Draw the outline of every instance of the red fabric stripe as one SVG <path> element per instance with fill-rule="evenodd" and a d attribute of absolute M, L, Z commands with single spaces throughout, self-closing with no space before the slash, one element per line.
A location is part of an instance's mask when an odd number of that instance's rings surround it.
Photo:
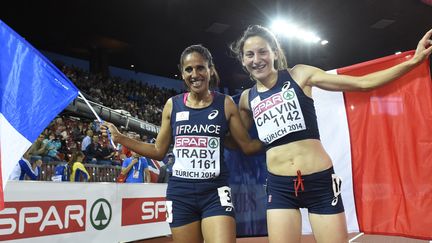
<path fill-rule="evenodd" d="M 353 170 L 354 192 L 357 214 L 360 230 L 364 233 L 398 235 L 432 240 L 432 185 L 431 181 L 432 161 L 432 93 L 429 65 L 428 60 L 402 77 L 389 84 L 369 92 L 344 92 L 350 135 Z M 383 58 L 338 70 L 338 74 L 346 74 L 358 76 L 393 66 L 406 60 L 407 56 L 412 56 L 413 52 L 407 52 L 402 54 Z"/>
<path fill-rule="evenodd" d="M 160 167 L 159 161 L 151 159 L 151 160 L 155 167 L 159 170 L 161 166 Z"/>

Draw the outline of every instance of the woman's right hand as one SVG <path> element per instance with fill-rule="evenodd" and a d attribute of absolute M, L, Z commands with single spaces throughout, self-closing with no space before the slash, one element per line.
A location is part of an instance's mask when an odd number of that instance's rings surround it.
<path fill-rule="evenodd" d="M 102 135 L 108 137 L 108 133 L 110 133 L 111 138 L 114 142 L 118 142 L 118 140 L 121 135 L 121 133 L 120 133 L 115 125 L 109 122 L 104 121 L 104 122 L 100 124 L 100 130 L 102 134 Z"/>
<path fill-rule="evenodd" d="M 133 165 L 137 163 L 139 159 L 140 158 L 133 158 L 130 164 Z"/>

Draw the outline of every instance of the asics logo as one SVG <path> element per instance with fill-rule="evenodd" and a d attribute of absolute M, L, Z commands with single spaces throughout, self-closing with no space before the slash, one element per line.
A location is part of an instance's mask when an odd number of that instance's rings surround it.
<path fill-rule="evenodd" d="M 290 87 L 290 81 L 286 81 L 283 86 L 282 89 L 282 91 L 288 90 Z"/>
<path fill-rule="evenodd" d="M 214 110 L 208 115 L 208 119 L 211 120 L 215 118 L 218 114 L 218 110 Z"/>
<path fill-rule="evenodd" d="M 332 174 L 332 185 L 334 196 L 331 204 L 332 206 L 336 206 L 338 202 L 338 197 L 341 193 L 341 187 L 342 181 L 340 177 L 334 174 Z"/>

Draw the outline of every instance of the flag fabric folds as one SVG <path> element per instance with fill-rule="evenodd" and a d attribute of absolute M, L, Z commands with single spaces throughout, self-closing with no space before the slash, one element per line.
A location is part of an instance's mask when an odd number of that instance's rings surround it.
<path fill-rule="evenodd" d="M 0 209 L 3 209 L 3 191 L 9 174 L 20 158 L 43 130 L 78 94 L 78 89 L 70 82 L 66 76 L 25 40 L 11 29 L 4 22 L 0 21 L 0 138 L 0 165 L 1 175 Z"/>
<path fill-rule="evenodd" d="M 155 183 L 157 183 L 160 172 L 160 167 L 162 167 L 165 163 L 162 161 L 152 159 L 148 158 L 146 158 L 148 163 L 150 175 L 151 177 L 150 182 Z"/>
<path fill-rule="evenodd" d="M 432 163 L 432 86 L 428 60 L 393 82 L 368 92 L 330 92 L 317 89 L 313 90 L 323 145 L 332 157 L 336 173 L 343 177 L 342 194 L 347 216 L 349 232 L 359 231 L 370 234 L 397 235 L 432 240 L 432 185 L 431 181 Z M 357 76 L 381 70 L 398 64 L 412 57 L 414 52 L 410 51 L 398 55 L 394 55 L 336 70 L 330 72 Z M 306 227 L 303 232 L 311 231 Z"/>

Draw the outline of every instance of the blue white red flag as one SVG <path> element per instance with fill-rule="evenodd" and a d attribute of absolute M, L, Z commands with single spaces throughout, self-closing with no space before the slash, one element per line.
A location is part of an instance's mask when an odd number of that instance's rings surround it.
<path fill-rule="evenodd" d="M 4 202 L 3 191 L 10 173 L 21 157 L 47 125 L 77 96 L 78 90 L 68 79 L 68 78 L 22 37 L 17 34 L 13 30 L 0 20 L 0 178 L 0 210 L 3 209 Z"/>
<path fill-rule="evenodd" d="M 322 143 L 333 159 L 336 174 L 342 177 L 342 193 L 349 231 L 354 232 L 358 231 L 371 234 L 397 235 L 432 240 L 432 221 L 430 215 L 432 208 L 432 184 L 430 179 L 432 164 L 432 86 L 429 59 L 420 65 L 391 83 L 367 92 L 330 92 L 317 89 L 313 91 Z M 331 71 L 338 74 L 345 74 L 359 76 L 388 68 L 412 58 L 414 52 L 410 51 Z M 308 220 L 306 214 L 303 220 Z"/>

